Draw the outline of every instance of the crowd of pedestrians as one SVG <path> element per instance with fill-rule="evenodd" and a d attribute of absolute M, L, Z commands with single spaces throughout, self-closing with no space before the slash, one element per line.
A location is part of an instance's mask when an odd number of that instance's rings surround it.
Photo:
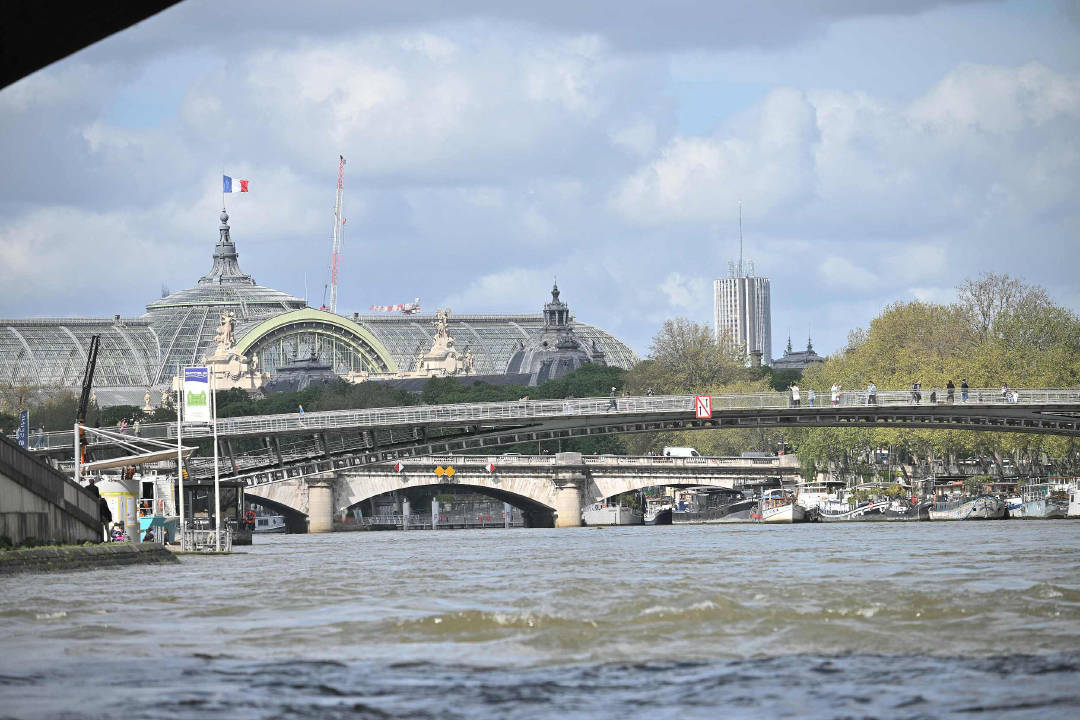
<path fill-rule="evenodd" d="M 830 389 L 830 402 L 832 407 L 843 405 L 878 405 L 878 389 L 876 383 L 871 380 L 864 391 L 845 392 L 842 383 L 834 383 Z M 927 398 L 929 404 L 955 404 L 957 387 L 951 378 L 946 384 L 943 393 L 934 387 Z M 801 406 L 804 393 L 797 383 L 793 382 L 788 385 L 789 407 L 796 408 Z M 921 381 L 915 379 L 907 392 L 910 402 L 918 406 L 925 400 Z M 1019 403 L 1019 393 L 1006 384 L 1002 385 L 998 401 L 1006 403 Z M 960 393 L 959 403 L 965 404 L 969 402 L 970 393 L 966 378 L 961 380 L 959 387 Z M 813 387 L 804 392 L 810 407 L 814 407 L 817 395 Z M 982 402 L 988 400 L 984 396 Z"/>

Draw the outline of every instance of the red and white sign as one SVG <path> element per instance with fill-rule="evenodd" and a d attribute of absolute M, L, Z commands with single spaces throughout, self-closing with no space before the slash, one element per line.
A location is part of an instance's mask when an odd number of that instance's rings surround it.
<path fill-rule="evenodd" d="M 707 395 L 700 395 L 695 397 L 695 403 L 696 419 L 712 419 L 711 396 Z"/>
<path fill-rule="evenodd" d="M 488 464 L 484 466 L 486 470 L 490 473 L 494 472 L 495 468 L 495 466 L 491 463 Z"/>
<path fill-rule="evenodd" d="M 396 463 L 394 466 L 394 470 L 399 473 L 403 471 L 404 470 L 404 466 L 400 463 Z"/>

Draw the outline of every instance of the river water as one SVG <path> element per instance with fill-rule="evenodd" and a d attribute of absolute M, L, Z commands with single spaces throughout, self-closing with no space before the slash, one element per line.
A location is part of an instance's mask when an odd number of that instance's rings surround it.
<path fill-rule="evenodd" d="M 780 716 L 926 718 L 954 715 L 1029 718 L 1080 717 L 1080 521 L 1004 521 L 939 523 L 707 526 L 353 533 L 259 537 L 239 555 L 182 558 L 181 564 L 0 578 L 0 717 L 202 718 L 311 717 L 594 718 L 636 716 L 691 718 Z"/>

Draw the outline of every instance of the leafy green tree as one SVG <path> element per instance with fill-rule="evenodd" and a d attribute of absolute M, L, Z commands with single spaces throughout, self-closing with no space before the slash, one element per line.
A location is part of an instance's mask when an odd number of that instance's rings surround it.
<path fill-rule="evenodd" d="M 8 435 L 15 432 L 17 430 L 19 423 L 19 418 L 17 415 L 4 412 L 0 412 L 0 434 Z"/>

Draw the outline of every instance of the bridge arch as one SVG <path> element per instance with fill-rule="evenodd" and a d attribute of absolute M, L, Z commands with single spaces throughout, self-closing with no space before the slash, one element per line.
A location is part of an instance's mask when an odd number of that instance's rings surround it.
<path fill-rule="evenodd" d="M 308 519 L 307 513 L 282 502 L 245 491 L 244 499 L 246 504 L 251 503 L 256 504 L 266 509 L 277 513 L 285 517 L 286 527 L 290 533 L 301 533 L 306 532 Z"/>
<path fill-rule="evenodd" d="M 456 472 L 450 479 L 436 477 L 431 473 L 398 473 L 391 470 L 387 472 L 340 473 L 335 495 L 335 512 L 340 514 L 359 503 L 390 492 L 424 488 L 467 489 L 507 502 L 527 512 L 549 514 L 555 510 L 555 495 L 554 486 L 550 479 L 542 474 L 510 474 L 469 471 Z"/>

